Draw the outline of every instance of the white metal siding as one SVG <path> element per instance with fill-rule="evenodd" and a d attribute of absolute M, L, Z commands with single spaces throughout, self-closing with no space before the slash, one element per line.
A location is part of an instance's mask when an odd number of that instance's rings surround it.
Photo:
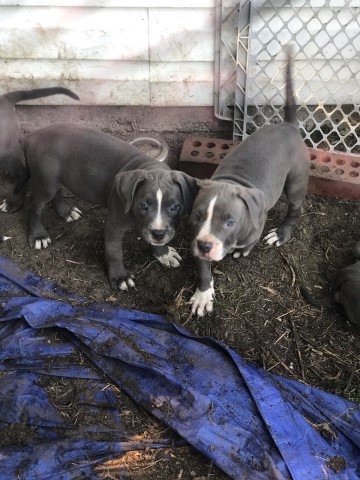
<path fill-rule="evenodd" d="M 79 0 L 20 0 L 16 6 L 14 0 L 0 0 L 0 94 L 13 90 L 58 85 L 66 86 L 78 93 L 83 104 L 174 106 L 205 106 L 213 104 L 213 71 L 215 24 L 215 0 L 183 0 L 175 2 L 171 0 L 91 0 L 81 5 Z M 32 102 L 47 104 L 74 103 L 65 97 L 58 96 Z"/>

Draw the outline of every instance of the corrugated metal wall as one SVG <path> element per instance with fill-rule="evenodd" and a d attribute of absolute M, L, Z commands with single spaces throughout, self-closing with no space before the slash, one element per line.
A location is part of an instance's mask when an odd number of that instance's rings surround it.
<path fill-rule="evenodd" d="M 13 90 L 58 85 L 66 86 L 78 93 L 83 104 L 116 105 L 186 106 L 213 106 L 215 15 L 215 0 L 89 0 L 0 0 L 0 94 Z M 66 97 L 57 96 L 32 103 L 55 104 L 70 103 Z"/>

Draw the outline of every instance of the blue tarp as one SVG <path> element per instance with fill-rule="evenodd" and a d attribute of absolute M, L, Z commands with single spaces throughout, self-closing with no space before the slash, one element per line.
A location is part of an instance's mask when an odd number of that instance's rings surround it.
<path fill-rule="evenodd" d="M 96 464 L 130 449 L 169 446 L 167 441 L 151 444 L 119 441 L 126 436 L 111 389 L 105 389 L 104 377 L 109 379 L 145 409 L 171 427 L 234 479 L 354 480 L 360 478 L 360 405 L 292 380 L 283 378 L 244 361 L 238 354 L 225 345 L 209 337 L 196 337 L 160 316 L 98 304 L 89 304 L 86 300 L 63 291 L 50 282 L 30 273 L 21 271 L 14 263 L 0 257 L 0 289 L 1 301 L 0 340 L 0 426 L 32 426 L 35 432 L 30 444 L 12 445 L 0 448 L 0 479 L 50 479 L 97 478 L 93 468 Z M 89 425 L 88 430 L 107 433 L 110 440 L 100 442 L 84 436 L 73 435 L 61 416 L 51 401 L 41 379 L 42 374 L 84 379 L 81 401 L 92 411 L 108 409 L 112 425 Z M 79 351 L 91 361 L 95 368 L 81 365 L 74 360 Z M 56 342 L 49 342 L 48 335 L 61 332 Z"/>

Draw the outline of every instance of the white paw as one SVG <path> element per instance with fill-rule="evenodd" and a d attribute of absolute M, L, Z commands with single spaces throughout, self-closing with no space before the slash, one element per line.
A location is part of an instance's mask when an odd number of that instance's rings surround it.
<path fill-rule="evenodd" d="M 73 207 L 70 213 L 66 218 L 66 222 L 70 222 L 69 223 L 77 220 L 81 217 L 82 213 L 77 207 Z"/>
<path fill-rule="evenodd" d="M 35 240 L 35 249 L 40 250 L 43 248 L 44 249 L 46 249 L 51 243 L 51 241 L 49 237 L 41 239 L 39 239 Z"/>
<path fill-rule="evenodd" d="M 199 317 L 203 317 L 207 313 L 211 313 L 213 310 L 213 302 L 215 294 L 215 291 L 213 287 L 213 279 L 210 284 L 210 288 L 204 291 L 200 291 L 197 287 L 196 291 L 190 300 L 192 314 L 196 313 Z"/>
<path fill-rule="evenodd" d="M 11 237 L 5 236 L 1 236 L 0 239 L 0 241 L 4 242 L 10 239 L 11 239 Z"/>
<path fill-rule="evenodd" d="M 270 246 L 274 244 L 278 247 L 280 246 L 279 238 L 278 237 L 277 232 L 276 234 L 277 229 L 272 229 L 264 238 L 264 239 L 269 246 L 270 244 Z"/>
<path fill-rule="evenodd" d="M 168 254 L 156 257 L 159 262 L 163 265 L 169 268 L 172 267 L 174 268 L 179 267 L 180 263 L 179 263 L 182 259 L 181 257 L 173 247 L 168 247 Z"/>
<path fill-rule="evenodd" d="M 233 258 L 237 259 L 238 258 L 241 256 L 243 257 L 247 257 L 249 255 L 250 251 L 251 250 L 246 250 L 248 251 L 243 251 L 239 252 L 235 251 L 233 254 Z"/>
<path fill-rule="evenodd" d="M 8 205 L 6 199 L 5 199 L 1 202 L 0 207 L 0 211 L 4 212 L 8 212 Z"/>
<path fill-rule="evenodd" d="M 127 291 L 129 287 L 131 288 L 135 287 L 135 284 L 132 278 L 133 277 L 130 277 L 123 281 L 122 281 L 119 288 L 123 291 Z"/>
<path fill-rule="evenodd" d="M 238 258 L 241 256 L 247 256 L 249 253 L 249 251 L 244 253 L 243 249 L 244 249 L 246 245 L 242 245 L 237 243 L 235 243 L 229 251 L 229 252 L 227 253 L 232 254 L 233 258 L 237 259 Z"/>

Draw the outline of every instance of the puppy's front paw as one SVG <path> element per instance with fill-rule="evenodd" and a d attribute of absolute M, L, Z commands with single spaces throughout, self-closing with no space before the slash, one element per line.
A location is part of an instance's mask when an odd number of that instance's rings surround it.
<path fill-rule="evenodd" d="M 72 208 L 69 214 L 65 219 L 68 223 L 78 220 L 81 217 L 82 213 L 77 207 L 72 207 Z"/>
<path fill-rule="evenodd" d="M 213 310 L 213 304 L 215 293 L 213 286 L 213 281 L 212 281 L 208 290 L 202 291 L 197 288 L 196 291 L 190 300 L 192 314 L 197 314 L 197 316 L 202 317 L 207 313 L 211 313 Z"/>
<path fill-rule="evenodd" d="M 233 254 L 233 258 L 237 259 L 238 258 L 241 256 L 243 257 L 247 257 L 249 255 L 250 251 L 251 250 L 242 250 L 241 252 L 239 251 L 235 251 Z"/>
<path fill-rule="evenodd" d="M 279 237 L 277 231 L 276 227 L 275 229 L 270 230 L 268 234 L 264 237 L 264 241 L 270 246 L 274 244 L 278 247 L 281 245 Z"/>
<path fill-rule="evenodd" d="M 112 288 L 115 289 L 119 289 L 123 291 L 127 291 L 130 287 L 131 288 L 135 287 L 135 284 L 133 280 L 134 276 L 126 272 L 120 273 L 109 272 L 108 275 L 109 282 Z"/>
<path fill-rule="evenodd" d="M 171 267 L 175 268 L 179 267 L 180 263 L 179 263 L 182 259 L 181 257 L 173 247 L 166 247 L 168 248 L 168 252 L 167 253 L 160 256 L 156 255 L 155 256 L 160 263 L 165 266 L 169 268 Z"/>
<path fill-rule="evenodd" d="M 32 245 L 38 250 L 45 249 L 51 244 L 51 240 L 49 236 L 48 236 L 44 238 L 37 238 L 32 241 Z"/>
<path fill-rule="evenodd" d="M 135 284 L 133 280 L 133 275 L 131 275 L 131 276 L 122 281 L 119 286 L 120 290 L 125 291 L 126 291 L 130 288 L 134 288 L 135 286 Z"/>

